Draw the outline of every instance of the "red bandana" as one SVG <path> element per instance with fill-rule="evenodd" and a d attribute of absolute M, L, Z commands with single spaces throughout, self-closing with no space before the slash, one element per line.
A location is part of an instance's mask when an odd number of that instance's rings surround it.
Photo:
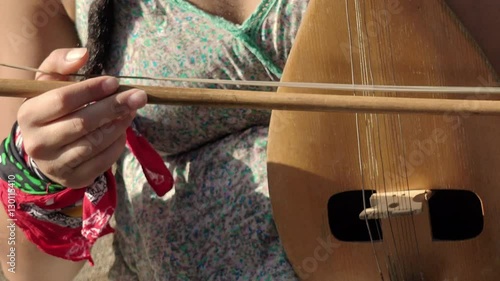
<path fill-rule="evenodd" d="M 92 246 L 98 238 L 113 232 L 109 222 L 115 210 L 117 202 L 117 192 L 116 181 L 110 169 L 90 186 L 82 189 L 73 189 L 69 188 L 53 194 L 43 195 L 34 195 L 28 194 L 14 187 L 12 183 L 0 179 L 0 197 L 8 216 L 12 222 L 22 229 L 28 239 L 38 246 L 42 251 L 54 256 L 73 261 L 88 260 L 93 266 L 93 262 L 90 252 Z M 131 127 L 127 129 L 127 146 L 137 159 L 141 165 L 148 182 L 159 196 L 165 195 L 173 186 L 173 178 L 160 156 L 143 136 Z M 78 204 L 82 205 L 82 218 L 73 218 L 62 213 L 61 210 Z"/>

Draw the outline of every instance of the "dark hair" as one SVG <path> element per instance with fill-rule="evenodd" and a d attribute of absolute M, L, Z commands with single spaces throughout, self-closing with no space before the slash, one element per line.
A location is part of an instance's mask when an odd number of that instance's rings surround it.
<path fill-rule="evenodd" d="M 115 18 L 114 17 L 114 0 L 94 0 L 90 6 L 88 18 L 88 30 L 87 47 L 89 54 L 89 60 L 82 71 L 86 76 L 99 75 L 103 74 L 103 73 L 106 68 L 106 61 L 109 55 L 111 40 Z"/>

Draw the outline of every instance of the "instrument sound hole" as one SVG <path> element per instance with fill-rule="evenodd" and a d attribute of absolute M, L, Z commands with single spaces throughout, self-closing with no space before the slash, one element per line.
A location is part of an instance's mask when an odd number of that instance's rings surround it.
<path fill-rule="evenodd" d="M 429 208 L 432 236 L 434 240 L 442 240 L 453 241 L 470 239 L 476 237 L 482 232 L 484 224 L 483 210 L 481 200 L 474 192 L 463 190 L 433 190 L 432 196 L 429 200 Z"/>
<path fill-rule="evenodd" d="M 359 214 L 364 210 L 363 199 L 363 191 L 359 190 L 349 191 L 336 194 L 329 199 L 328 206 L 328 215 L 330 231 L 335 238 L 340 241 L 351 242 L 370 242 L 370 235 L 368 231 L 366 221 L 359 219 Z M 376 241 L 382 240 L 382 235 L 381 230 L 377 229 L 378 220 L 368 220 L 368 223 L 373 240 Z M 366 190 L 364 194 L 367 206 L 370 207 L 370 196 L 375 192 L 372 190 Z"/>

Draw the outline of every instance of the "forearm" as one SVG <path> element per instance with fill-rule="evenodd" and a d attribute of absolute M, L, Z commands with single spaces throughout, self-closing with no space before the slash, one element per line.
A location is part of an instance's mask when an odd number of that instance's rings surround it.
<path fill-rule="evenodd" d="M 73 262 L 54 257 L 42 252 L 34 244 L 29 241 L 18 227 L 13 228 L 11 224 L 4 210 L 3 206 L 0 206 L 0 227 L 2 227 L 2 231 L 0 234 L 0 249 L 2 269 L 6 278 L 10 281 L 29 281 L 33 280 L 44 281 L 70 281 L 75 277 L 83 266 L 85 262 Z"/>
<path fill-rule="evenodd" d="M 0 44 L 0 62 L 34 67 L 38 67 L 43 60 L 52 50 L 62 47 L 72 47 L 78 45 L 78 39 L 72 22 L 67 15 L 65 10 L 58 0 L 0 0 L 0 34 L 2 34 L 3 39 Z M 4 98 L 0 98 L 0 140 L 3 140 L 9 132 L 16 117 L 17 110 L 22 102 L 22 99 Z M 23 79 L 33 79 L 35 74 L 29 72 L 16 70 L 0 67 L 0 78 Z"/>
<path fill-rule="evenodd" d="M 500 1 L 496 0 L 446 0 L 446 1 L 475 39 L 483 50 L 497 72 L 500 73 L 500 37 L 497 30 L 500 25 Z"/>
<path fill-rule="evenodd" d="M 64 47 L 72 47 L 78 45 L 77 37 L 73 24 L 58 0 L 0 0 L 0 32 L 3 38 L 0 44 L 0 61 L 5 63 L 35 67 L 38 67 L 45 57 L 54 49 Z M 17 226 L 12 233 L 8 227 L 10 223 L 3 207 L 0 204 L 0 259 L 5 276 L 11 281 L 38 280 L 56 280 L 67 281 L 72 279 L 77 274 L 83 263 L 76 263 L 67 261 L 50 256 L 38 250 L 36 246 L 26 239 L 22 231 Z M 4 139 L 10 131 L 13 123 L 16 119 L 17 111 L 22 101 L 21 99 L 14 99 L 0 98 L 0 140 Z M 15 79 L 34 79 L 34 73 L 8 69 L 0 67 L 0 77 Z M 7 263 L 12 259 L 7 255 L 12 255 L 12 248 L 15 253 L 14 263 Z"/>

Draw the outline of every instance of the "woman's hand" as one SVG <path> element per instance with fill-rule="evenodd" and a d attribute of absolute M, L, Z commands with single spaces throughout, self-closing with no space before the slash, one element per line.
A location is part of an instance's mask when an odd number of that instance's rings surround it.
<path fill-rule="evenodd" d="M 119 86 L 117 78 L 107 77 L 99 77 L 50 91 L 26 101 L 18 111 L 18 121 L 23 137 L 26 152 L 31 156 L 41 171 L 52 180 L 67 187 L 78 188 L 88 186 L 101 174 L 110 168 L 124 150 L 126 138 L 125 131 L 132 121 L 138 109 L 146 105 L 147 97 L 143 91 L 135 89 L 116 94 L 116 90 Z M 56 72 L 64 75 L 51 75 L 41 74 L 37 75 L 37 80 L 65 80 L 64 74 L 74 73 L 84 65 L 89 57 L 85 49 L 58 49 L 50 54 L 41 65 L 40 69 L 47 72 Z"/>

